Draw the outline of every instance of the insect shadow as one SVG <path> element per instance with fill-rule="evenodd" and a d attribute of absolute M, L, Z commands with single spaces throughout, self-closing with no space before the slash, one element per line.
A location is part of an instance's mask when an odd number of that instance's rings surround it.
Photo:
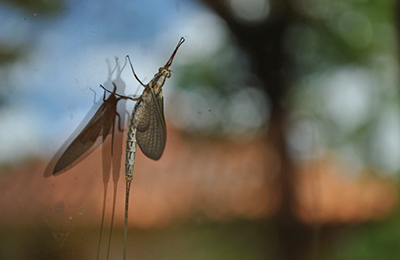
<path fill-rule="evenodd" d="M 122 134 L 123 130 L 121 125 L 126 121 L 125 101 L 132 98 L 116 93 L 118 85 L 118 92 L 123 93 L 125 88 L 125 84 L 120 77 L 122 70 L 117 62 L 116 66 L 113 71 L 109 71 L 108 81 L 103 85 L 113 85 L 113 92 L 100 85 L 104 91 L 103 98 L 96 102 L 88 113 L 76 129 L 72 134 L 56 153 L 46 168 L 44 175 L 45 177 L 56 176 L 67 171 L 81 162 L 101 144 L 107 140 L 107 136 L 111 133 L 111 156 L 116 157 L 114 161 L 122 157 L 122 140 L 118 150 L 114 145 L 117 145 L 115 139 Z M 111 74 L 118 68 L 117 78 L 111 82 Z M 106 99 L 106 93 L 109 93 L 108 97 Z M 110 151 L 108 151 L 107 157 L 109 157 Z M 117 111 L 124 111 L 120 113 Z"/>
<path fill-rule="evenodd" d="M 113 86 L 112 92 L 100 84 L 104 91 L 103 97 L 96 102 L 88 113 L 78 127 L 57 152 L 46 168 L 44 175 L 45 177 L 56 176 L 70 169 L 80 163 L 102 143 L 102 159 L 103 181 L 104 190 L 102 216 L 97 258 L 99 260 L 105 214 L 107 193 L 111 172 L 112 176 L 114 189 L 111 222 L 111 226 L 108 241 L 107 259 L 109 258 L 109 254 L 111 242 L 111 238 L 116 202 L 117 186 L 121 165 L 123 138 L 123 125 L 125 125 L 127 113 L 125 109 L 127 99 L 135 100 L 133 98 L 122 95 L 125 91 L 125 84 L 121 78 L 121 74 L 126 64 L 121 68 L 116 58 L 116 65 L 112 71 L 108 60 L 108 80 L 103 84 L 107 86 Z M 115 70 L 117 70 L 116 79 L 111 82 L 111 78 Z M 116 94 L 118 85 L 118 92 L 122 94 Z M 111 133 L 111 139 L 107 138 Z"/>

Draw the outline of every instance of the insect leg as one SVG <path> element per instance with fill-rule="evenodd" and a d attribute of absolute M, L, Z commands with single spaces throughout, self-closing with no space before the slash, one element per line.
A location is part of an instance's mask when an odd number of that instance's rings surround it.
<path fill-rule="evenodd" d="M 138 77 L 135 72 L 129 56 L 128 54 L 127 56 L 126 56 L 129 61 L 132 71 L 134 75 L 134 76 L 139 83 L 144 87 L 146 87 L 146 85 L 142 83 L 140 79 Z"/>

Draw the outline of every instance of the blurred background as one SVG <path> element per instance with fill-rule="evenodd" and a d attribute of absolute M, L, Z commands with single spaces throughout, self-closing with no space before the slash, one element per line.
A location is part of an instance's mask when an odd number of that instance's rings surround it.
<path fill-rule="evenodd" d="M 398 70 L 398 22 L 400 8 L 395 1 L 321 0 L 156 0 L 148 1 L 2 0 L 0 7 L 0 259 L 96 259 L 103 205 L 104 183 L 100 148 L 72 169 L 56 177 L 44 178 L 45 168 L 58 149 L 78 126 L 93 105 L 94 99 L 101 100 L 103 93 L 98 86 L 103 83 L 110 89 L 118 73 L 110 74 L 116 63 L 115 56 L 122 67 L 125 55 L 130 55 L 138 77 L 145 83 L 164 65 L 181 37 L 186 39 L 172 65 L 172 75 L 163 88 L 168 137 L 164 154 L 159 161 L 150 160 L 138 151 L 131 191 L 128 246 L 128 259 L 400 259 L 400 213 L 398 205 L 400 162 L 400 112 Z M 122 167 L 119 178 L 114 177 L 117 189 L 116 215 L 111 244 L 110 259 L 122 258 L 125 181 Z M 118 93 L 137 96 L 143 89 L 126 67 L 118 79 Z M 100 259 L 106 259 L 114 189 L 110 183 L 106 203 L 105 227 L 100 250 Z M 130 112 L 134 104 L 128 100 L 126 107 Z"/>

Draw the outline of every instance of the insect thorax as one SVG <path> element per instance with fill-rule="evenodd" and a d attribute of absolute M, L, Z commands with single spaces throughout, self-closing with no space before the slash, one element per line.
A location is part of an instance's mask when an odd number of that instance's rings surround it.
<path fill-rule="evenodd" d="M 161 92 L 161 88 L 162 88 L 165 82 L 166 78 L 169 78 L 171 75 L 171 73 L 169 69 L 162 67 L 160 69 L 159 67 L 159 72 L 156 74 L 155 75 L 151 82 L 149 82 L 148 86 L 153 89 L 156 95 L 160 92 Z"/>

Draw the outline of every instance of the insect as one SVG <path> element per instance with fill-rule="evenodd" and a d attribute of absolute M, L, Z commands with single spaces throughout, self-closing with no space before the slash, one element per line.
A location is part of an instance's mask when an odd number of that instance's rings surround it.
<path fill-rule="evenodd" d="M 166 79 L 171 76 L 171 72 L 169 68 L 179 48 L 185 40 L 182 36 L 170 58 L 164 66 L 159 68 L 158 74 L 157 72 L 151 81 L 147 85 L 143 84 L 136 74 L 131 63 L 129 56 L 127 56 L 133 73 L 135 78 L 144 88 L 141 96 L 137 98 L 137 102 L 134 107 L 129 122 L 126 144 L 126 159 L 125 166 L 126 188 L 125 214 L 124 221 L 124 255 L 123 259 L 126 259 L 128 222 L 129 195 L 131 183 L 133 176 L 133 170 L 136 152 L 138 143 L 142 152 L 148 157 L 155 160 L 159 159 L 163 153 L 166 141 L 166 127 L 164 115 L 162 88 Z"/>
<path fill-rule="evenodd" d="M 91 110 L 78 128 L 59 150 L 50 162 L 45 171 L 45 177 L 58 175 L 68 170 L 76 165 L 84 159 L 102 143 L 106 140 L 107 136 L 111 133 L 111 148 L 107 145 L 103 145 L 102 158 L 104 191 L 102 216 L 97 259 L 99 258 L 106 204 L 108 182 L 110 178 L 111 166 L 112 164 L 113 172 L 114 193 L 110 232 L 108 243 L 107 260 L 109 256 L 110 247 L 116 200 L 117 188 L 121 160 L 122 144 L 122 131 L 121 122 L 125 122 L 123 118 L 124 114 L 119 115 L 117 111 L 117 106 L 120 101 L 133 98 L 117 94 L 116 92 L 117 88 L 116 82 L 120 87 L 124 87 L 124 83 L 120 77 L 122 71 L 126 64 L 121 68 L 119 67 L 118 60 L 116 60 L 116 67 L 111 73 L 109 70 L 109 78 L 118 67 L 117 77 L 112 83 L 114 88 L 112 92 L 101 85 L 99 86 L 104 89 L 103 99 L 100 106 L 97 103 Z M 117 117 L 120 123 L 116 127 Z M 107 91 L 110 95 L 106 98 Z"/>

